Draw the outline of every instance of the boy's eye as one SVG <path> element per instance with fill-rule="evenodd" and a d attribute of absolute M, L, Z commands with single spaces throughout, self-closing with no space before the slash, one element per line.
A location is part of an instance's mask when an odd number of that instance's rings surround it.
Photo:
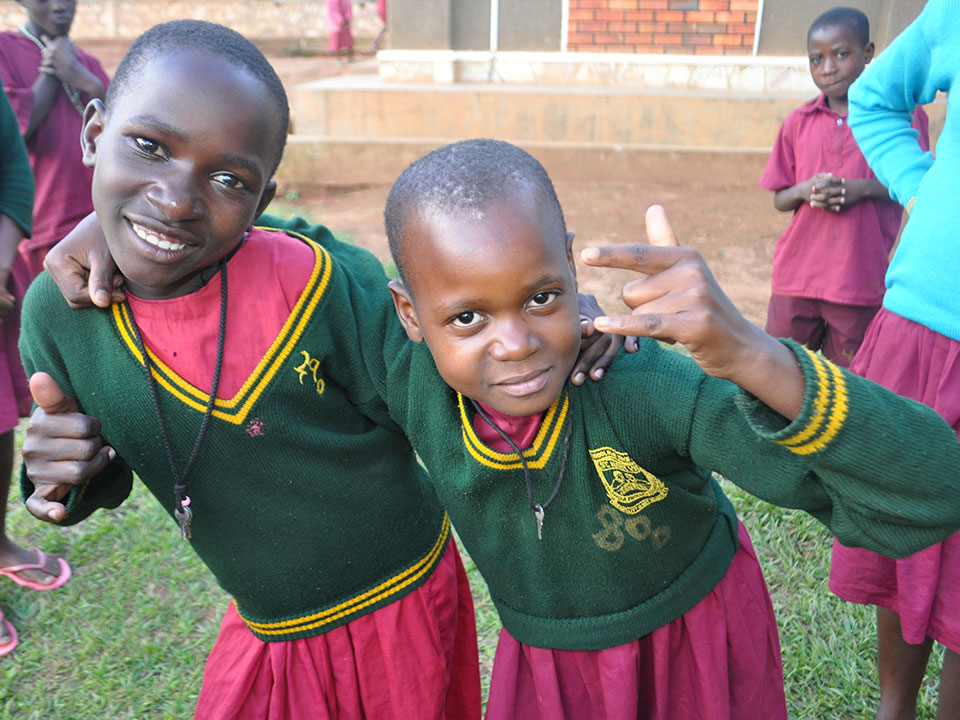
<path fill-rule="evenodd" d="M 452 319 L 451 324 L 458 328 L 470 328 L 474 327 L 480 323 L 481 317 L 479 313 L 472 311 L 467 311 L 457 315 Z"/>
<path fill-rule="evenodd" d="M 841 51 L 837 53 L 837 57 L 842 59 L 843 58 L 847 57 L 850 53 L 847 51 Z"/>
<path fill-rule="evenodd" d="M 530 305 L 533 307 L 545 307 L 556 301 L 559 296 L 558 291 L 545 291 L 534 294 L 530 301 Z"/>
<path fill-rule="evenodd" d="M 164 158 L 166 158 L 167 154 L 164 147 L 158 142 L 142 137 L 134 137 L 133 139 L 138 149 L 142 152 L 148 155 Z"/>
<path fill-rule="evenodd" d="M 213 181 L 221 184 L 231 189 L 241 189 L 246 187 L 246 183 L 233 173 L 225 172 L 214 173 L 212 177 Z"/>

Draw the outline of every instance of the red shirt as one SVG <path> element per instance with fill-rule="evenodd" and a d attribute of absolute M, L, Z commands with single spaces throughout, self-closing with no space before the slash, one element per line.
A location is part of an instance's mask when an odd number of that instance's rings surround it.
<path fill-rule="evenodd" d="M 773 293 L 854 305 L 880 305 L 884 291 L 884 278 L 890 254 L 900 226 L 902 208 L 894 202 L 864 200 L 839 213 L 815 209 L 805 202 L 796 210 L 788 228 L 779 241 L 774 254 L 772 286 Z M 784 121 L 759 184 L 763 188 L 774 191 L 786 189 L 825 170 L 845 179 L 875 178 L 860 150 L 846 121 L 828 107 L 825 96 L 821 95 L 793 111 Z M 929 149 L 928 118 L 920 106 L 915 110 L 913 126 L 920 132 L 918 142 L 924 150 Z"/>
<path fill-rule="evenodd" d="M 306 286 L 313 268 L 313 251 L 304 243 L 285 234 L 253 229 L 227 264 L 228 276 L 227 320 L 221 376 L 217 396 L 222 399 L 232 398 L 251 374 L 279 334 Z M 165 364 L 193 386 L 206 393 L 211 389 L 217 350 L 220 313 L 221 277 L 219 272 L 208 284 L 196 292 L 172 299 L 146 300 L 127 295 L 131 310 L 145 344 Z"/>
<path fill-rule="evenodd" d="M 53 101 L 48 114 L 27 145 L 36 185 L 32 237 L 23 239 L 21 247 L 31 249 L 49 247 L 64 237 L 79 221 L 93 210 L 91 195 L 92 170 L 83 166 L 80 143 L 82 116 L 61 89 Z M 5 91 L 16 114 L 22 134 L 27 130 L 33 106 L 33 83 L 37 79 L 42 55 L 40 48 L 32 41 L 18 32 L 0 32 L 0 73 Z M 109 81 L 100 64 L 93 56 L 77 48 L 79 62 L 98 77 L 106 88 Z M 86 104 L 91 98 L 81 95 L 82 102 Z"/>

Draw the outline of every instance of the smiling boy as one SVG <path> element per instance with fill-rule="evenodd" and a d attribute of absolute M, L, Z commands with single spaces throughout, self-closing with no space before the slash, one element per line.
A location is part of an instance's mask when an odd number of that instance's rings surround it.
<path fill-rule="evenodd" d="M 901 222 L 902 208 L 890 199 L 887 190 L 870 170 L 847 124 L 847 91 L 874 56 L 874 45 L 869 39 L 869 21 L 861 11 L 849 8 L 834 8 L 815 19 L 808 31 L 807 42 L 811 75 L 822 95 L 793 111 L 784 121 L 759 185 L 774 192 L 774 205 L 779 211 L 795 213 L 774 252 L 772 286 L 766 329 L 772 335 L 793 338 L 844 367 L 848 366 L 882 300 L 887 262 Z M 922 148 L 929 148 L 926 113 L 917 106 L 913 123 Z"/>

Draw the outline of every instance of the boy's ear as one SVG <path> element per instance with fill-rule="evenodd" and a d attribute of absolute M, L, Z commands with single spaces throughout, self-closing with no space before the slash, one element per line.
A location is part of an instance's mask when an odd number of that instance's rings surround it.
<path fill-rule="evenodd" d="M 106 109 L 101 99 L 93 99 L 86 106 L 83 116 L 83 123 L 81 135 L 82 161 L 86 167 L 91 168 L 95 165 L 97 142 L 104 128 L 106 119 Z"/>
<path fill-rule="evenodd" d="M 873 58 L 875 53 L 875 45 L 873 41 L 869 41 L 864 48 L 864 54 L 865 64 L 869 64 Z"/>
<path fill-rule="evenodd" d="M 575 237 L 575 233 L 567 231 L 565 241 L 565 249 L 568 262 L 575 281 L 577 281 L 577 275 L 576 264 L 573 252 L 573 244 Z"/>
<path fill-rule="evenodd" d="M 397 315 L 406 332 L 409 339 L 417 344 L 423 342 L 424 338 L 420 328 L 415 308 L 409 291 L 398 281 L 389 281 L 388 287 L 391 293 Z"/>
<path fill-rule="evenodd" d="M 277 188 L 277 182 L 271 178 L 266 185 L 263 192 L 257 207 L 256 217 L 259 217 L 266 209 L 275 196 Z"/>

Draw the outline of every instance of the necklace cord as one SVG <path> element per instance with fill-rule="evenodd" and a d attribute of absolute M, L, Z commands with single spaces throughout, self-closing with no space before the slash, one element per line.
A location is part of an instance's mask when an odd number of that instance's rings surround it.
<path fill-rule="evenodd" d="M 160 430 L 161 436 L 174 480 L 174 491 L 177 503 L 177 509 L 182 510 L 186 494 L 188 476 L 197 458 L 211 418 L 219 385 L 224 347 L 228 290 L 227 289 L 227 278 L 226 257 L 219 261 L 217 268 L 221 275 L 220 312 L 218 335 L 217 354 L 212 386 L 198 434 L 189 459 L 183 470 L 182 474 L 178 472 L 169 432 L 162 413 L 156 381 L 153 375 L 153 367 L 138 327 L 131 312 L 131 322 L 137 347 L 143 359 L 149 388 Z"/>
<path fill-rule="evenodd" d="M 542 504 L 535 503 L 533 497 L 531 474 L 525 457 L 517 445 L 504 430 L 500 428 L 492 418 L 483 409 L 472 397 L 470 401 L 476 411 L 484 421 L 488 423 L 513 450 L 518 454 L 523 471 L 529 506 L 532 512 L 536 513 L 538 509 L 543 512 L 557 496 L 563 480 L 569 456 L 569 452 L 572 429 L 572 420 L 567 417 L 567 428 L 565 433 L 564 448 L 557 481 L 549 498 Z"/>
<path fill-rule="evenodd" d="M 84 112 L 84 106 L 82 102 L 80 92 L 58 77 L 58 79 L 73 106 L 82 116 Z M 18 29 L 21 34 L 30 40 L 42 50 L 46 48 L 45 43 L 30 32 L 25 25 L 21 25 Z"/>

